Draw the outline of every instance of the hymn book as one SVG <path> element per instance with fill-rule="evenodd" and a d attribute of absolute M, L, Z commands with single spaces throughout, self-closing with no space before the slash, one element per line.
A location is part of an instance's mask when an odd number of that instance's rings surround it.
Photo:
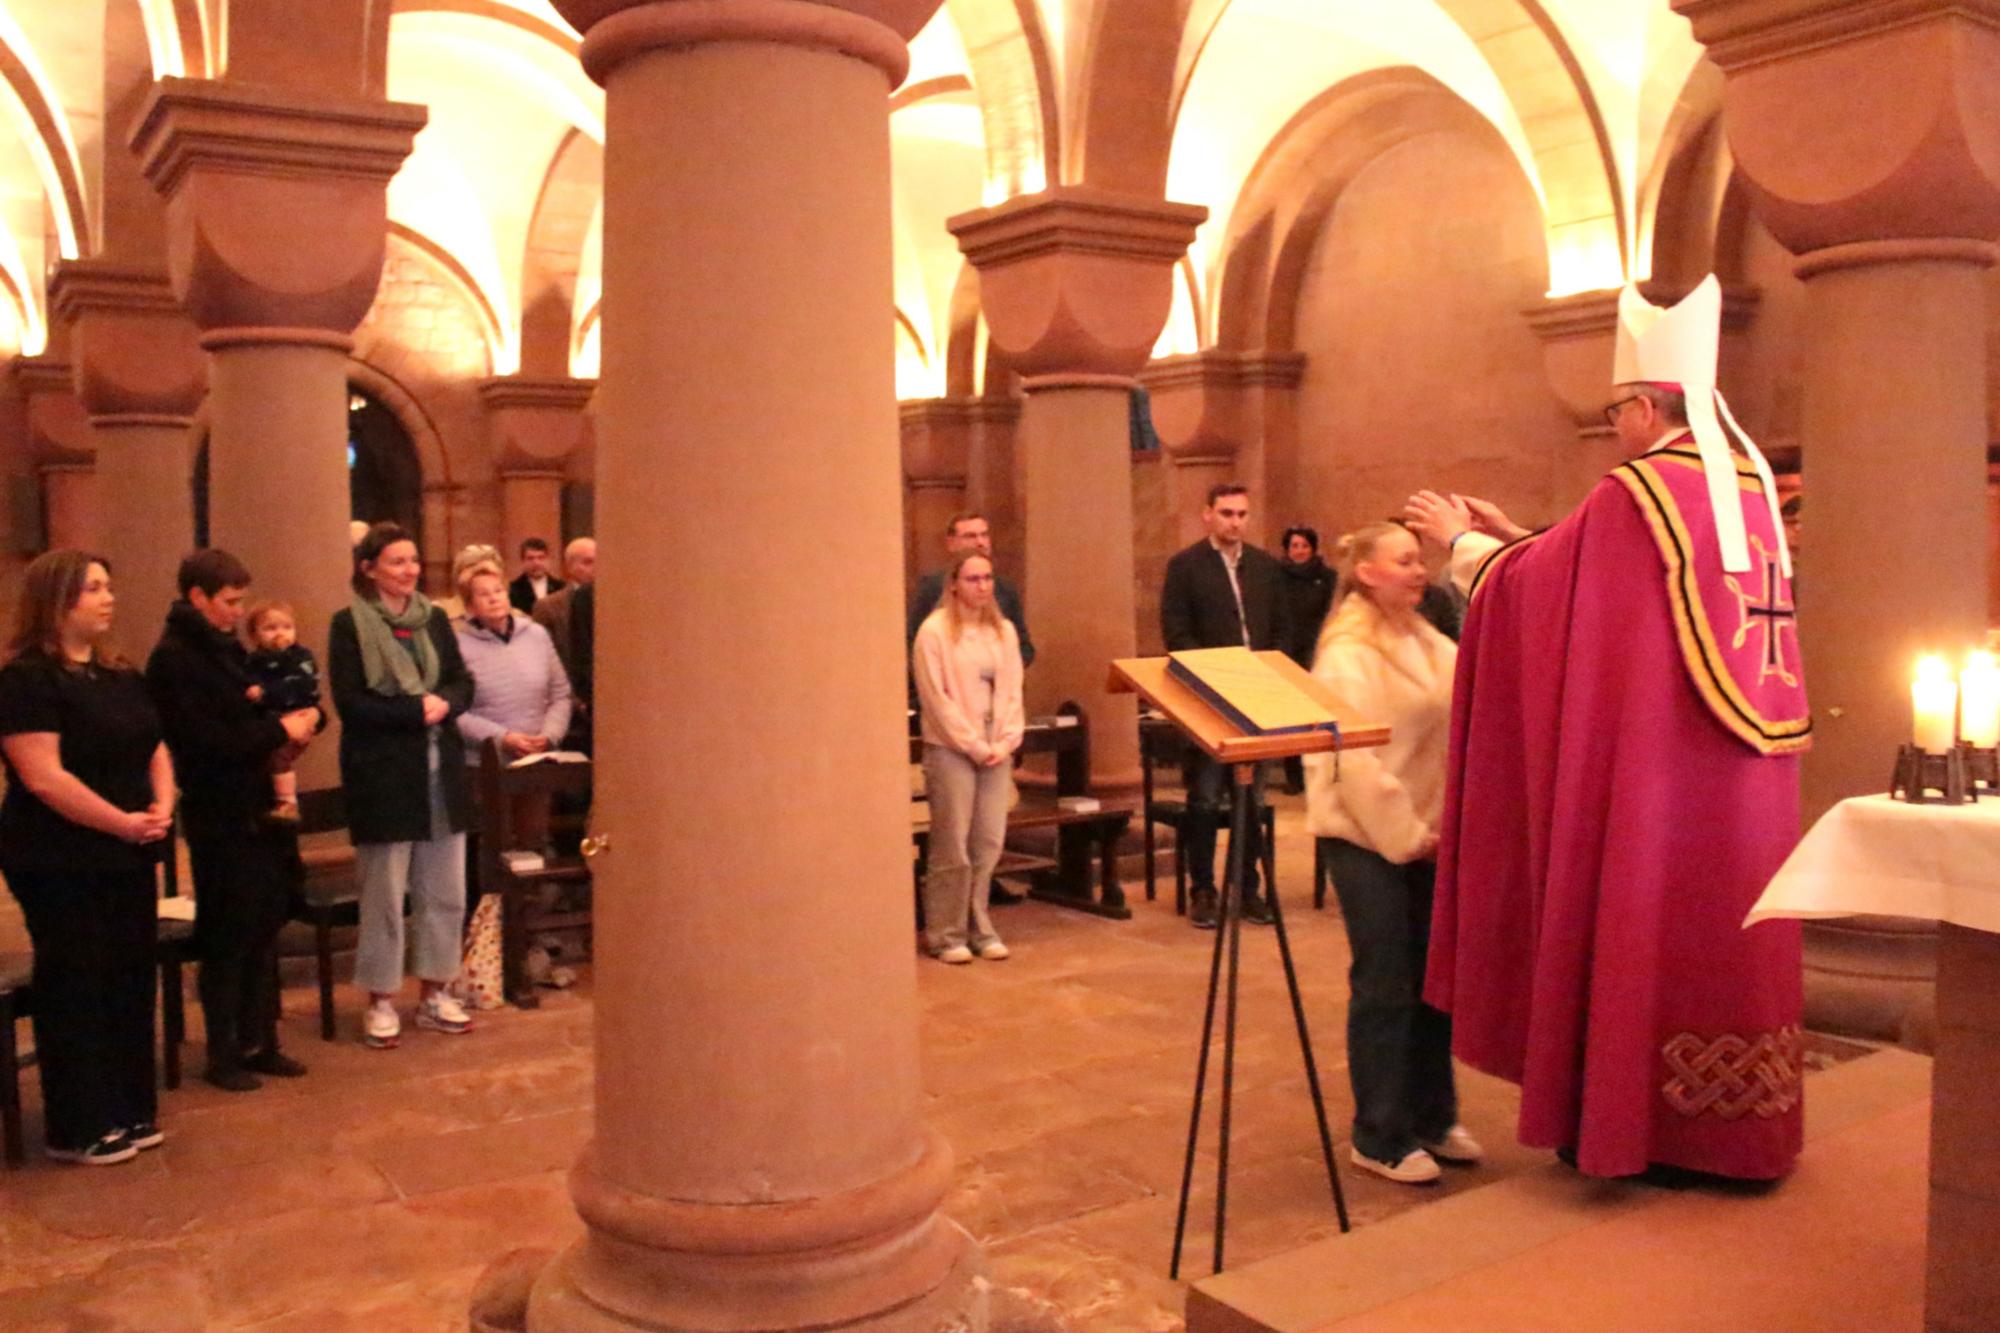
<path fill-rule="evenodd" d="M 517 769 L 543 762 L 568 763 L 590 763 L 590 756 L 582 752 L 559 750 L 550 750 L 521 756 L 509 762 L 507 768 Z"/>
<path fill-rule="evenodd" d="M 1168 673 L 1191 690 L 1248 736 L 1273 736 L 1306 733 L 1319 730 L 1339 731 L 1334 714 L 1246 647 L 1225 647 L 1171 652 Z"/>

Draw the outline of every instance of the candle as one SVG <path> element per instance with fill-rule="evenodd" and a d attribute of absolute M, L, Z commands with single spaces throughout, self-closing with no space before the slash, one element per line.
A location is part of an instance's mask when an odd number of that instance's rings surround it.
<path fill-rule="evenodd" d="M 1933 655 L 1920 658 L 1912 689 L 1914 712 L 1914 744 L 1926 753 L 1941 754 L 1949 752 L 1955 745 L 1957 686 L 1950 674 L 1948 665 L 1942 657 Z"/>
<path fill-rule="evenodd" d="M 1990 652 L 1973 652 L 1960 677 L 1961 706 L 1962 712 L 1961 737 L 1967 744 L 1978 748 L 1993 748 L 2000 744 L 2000 664 Z"/>

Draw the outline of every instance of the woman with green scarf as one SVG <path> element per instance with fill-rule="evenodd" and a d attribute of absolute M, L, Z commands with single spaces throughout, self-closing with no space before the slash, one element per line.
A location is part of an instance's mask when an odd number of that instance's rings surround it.
<path fill-rule="evenodd" d="M 406 898 L 414 898 L 408 923 L 410 968 L 420 980 L 421 1000 L 414 1019 L 418 1027 L 450 1034 L 470 1032 L 470 1018 L 444 987 L 458 973 L 465 898 L 465 838 L 471 803 L 463 746 L 453 720 L 471 704 L 473 684 L 447 617 L 416 589 L 422 569 L 414 537 L 398 524 L 376 523 L 354 548 L 353 602 L 331 619 L 328 656 L 332 698 L 341 719 L 340 759 L 349 825 L 362 892 L 355 980 L 372 995 L 363 1023 L 363 1040 L 373 1048 L 391 1048 L 400 1040 L 401 1021 L 394 1003 L 404 981 Z"/>

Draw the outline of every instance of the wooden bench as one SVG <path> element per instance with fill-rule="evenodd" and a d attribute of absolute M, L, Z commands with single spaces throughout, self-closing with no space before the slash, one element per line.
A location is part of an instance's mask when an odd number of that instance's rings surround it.
<path fill-rule="evenodd" d="M 502 993 L 509 1002 L 526 1009 L 540 1006 L 535 984 L 525 973 L 529 942 L 534 932 L 591 927 L 591 910 L 543 910 L 534 900 L 535 890 L 544 885 L 588 884 L 592 876 L 582 856 L 556 855 L 544 846 L 549 826 L 547 808 L 558 794 L 580 795 L 589 792 L 593 766 L 589 761 L 547 761 L 511 768 L 496 739 L 488 739 L 482 747 L 478 777 L 478 873 L 483 891 L 501 898 Z M 545 855 L 542 868 L 517 872 L 506 863 L 505 853 L 511 850 L 530 850 Z M 543 807 L 539 817 L 524 818 L 529 806 Z"/>
<path fill-rule="evenodd" d="M 1129 802 L 1106 802 L 1096 811 L 1065 810 L 1058 803 L 1063 796 L 1085 796 L 1089 786 L 1089 725 L 1079 706 L 1065 703 L 1055 716 L 1030 720 L 1015 758 L 1045 753 L 1055 757 L 1056 781 L 1054 794 L 1026 793 L 1007 818 L 1007 833 L 1053 828 L 1056 837 L 1055 858 L 1033 856 L 1015 851 L 1004 853 L 996 875 L 1026 875 L 1031 881 L 1030 895 L 1040 901 L 1115 919 L 1129 919 L 1131 914 L 1116 872 L 1117 848 L 1137 809 Z M 919 853 L 916 871 L 920 885 L 928 844 L 928 824 L 920 822 L 912 830 Z M 911 763 L 922 762 L 922 737 L 913 734 L 908 744 Z M 1092 862 L 1098 869 L 1098 891 L 1092 894 Z"/>

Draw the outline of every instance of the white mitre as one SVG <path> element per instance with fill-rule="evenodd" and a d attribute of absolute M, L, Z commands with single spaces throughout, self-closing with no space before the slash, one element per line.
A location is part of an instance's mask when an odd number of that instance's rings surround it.
<path fill-rule="evenodd" d="M 1655 307 L 1628 284 L 1621 295 L 1614 384 L 1650 383 L 1678 387 L 1685 396 L 1690 427 L 1702 460 L 1725 572 L 1738 573 L 1752 569 L 1735 468 L 1725 421 L 1757 471 L 1770 509 L 1774 531 L 1782 533 L 1776 486 L 1767 460 L 1733 416 L 1717 386 L 1719 345 L 1723 299 L 1720 283 L 1712 274 L 1681 302 L 1670 308 Z M 1785 542 L 1777 545 L 1783 575 L 1791 577 L 1790 552 Z"/>

